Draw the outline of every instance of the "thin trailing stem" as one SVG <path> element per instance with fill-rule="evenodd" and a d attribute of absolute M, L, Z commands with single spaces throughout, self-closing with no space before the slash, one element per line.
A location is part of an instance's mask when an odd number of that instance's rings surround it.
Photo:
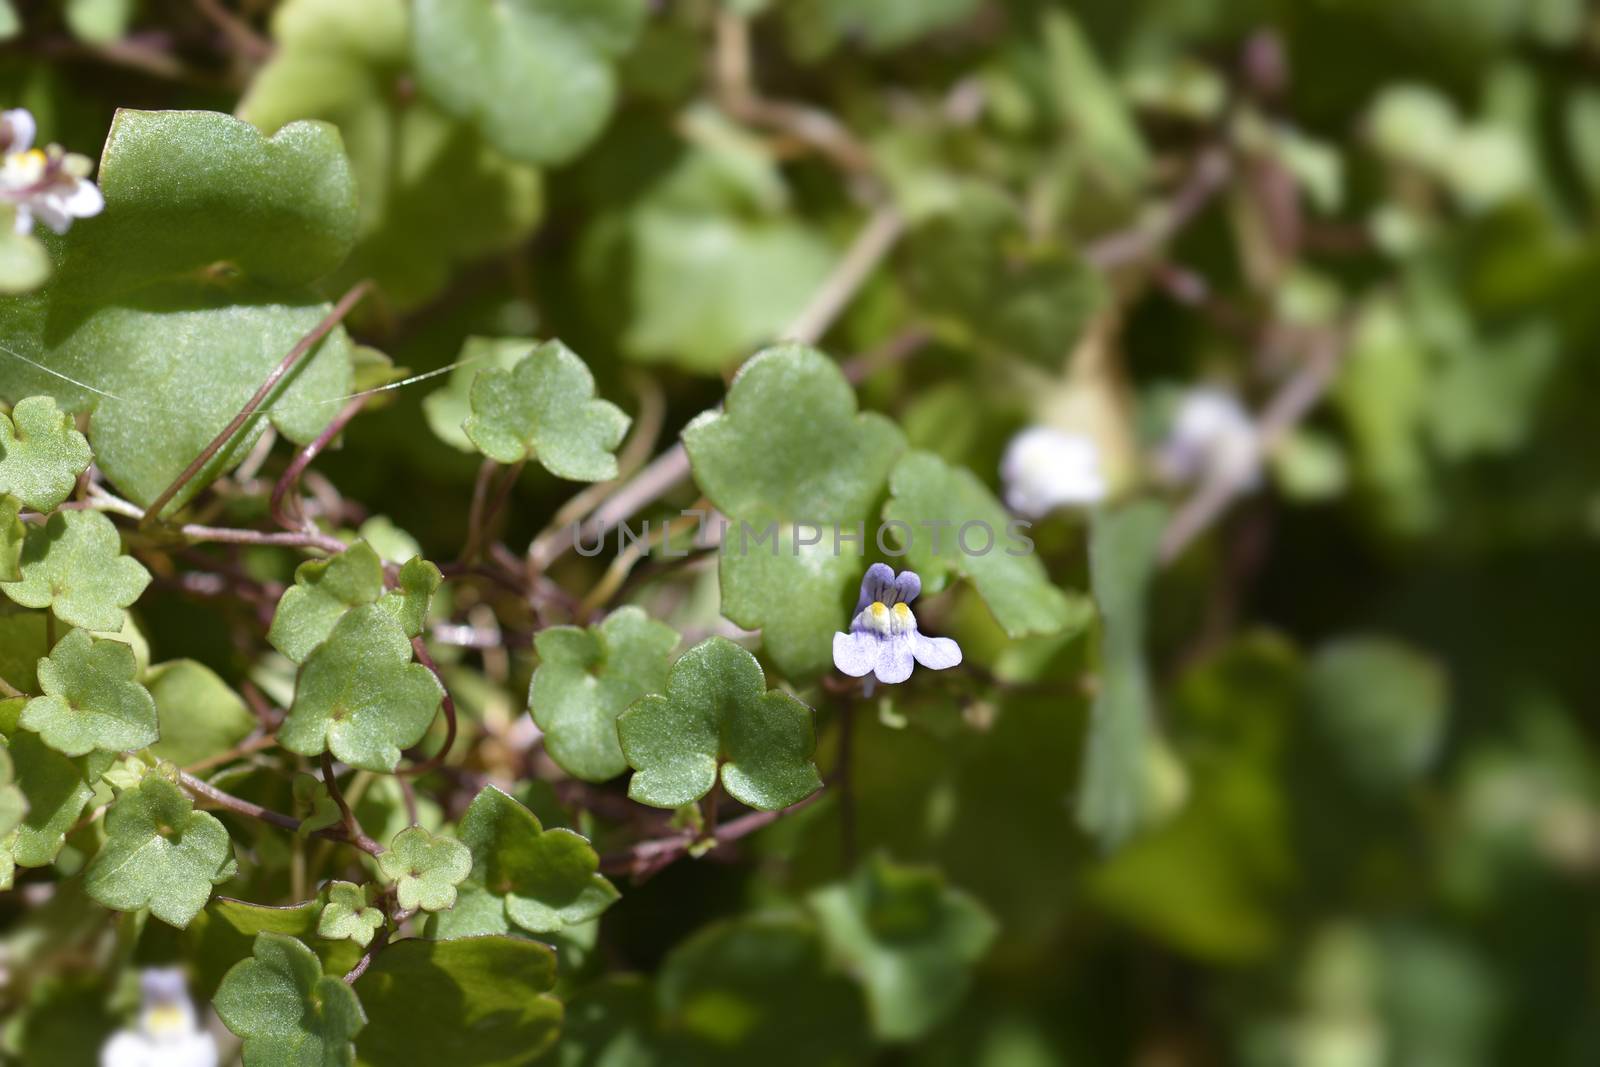
<path fill-rule="evenodd" d="M 365 405 L 366 398 L 362 396 L 350 400 L 314 440 L 299 450 L 274 486 L 270 499 L 270 512 L 276 522 L 286 530 L 301 531 L 310 528 L 300 513 L 297 499 L 289 495 L 296 492 L 302 475 L 312 461 L 328 447 Z M 296 499 L 292 513 L 286 502 L 292 499 Z"/>
<path fill-rule="evenodd" d="M 275 734 L 265 732 L 247 740 L 228 750 L 208 757 L 182 768 L 188 772 L 198 772 L 222 765 L 255 753 L 275 746 L 277 742 Z"/>
<path fill-rule="evenodd" d="M 346 834 L 350 840 L 365 851 L 375 855 L 383 851 L 382 847 L 369 836 L 365 832 L 338 784 L 331 755 L 325 750 L 320 756 L 324 784 L 339 809 Z"/>
<path fill-rule="evenodd" d="M 351 288 L 318 324 L 305 334 L 266 377 L 253 395 L 220 433 L 213 438 L 167 488 L 154 499 L 141 520 L 141 525 L 147 525 L 157 519 L 164 508 L 210 461 L 261 406 L 277 386 L 302 358 L 336 327 L 339 323 L 372 288 L 371 281 L 361 281 Z"/>
<path fill-rule="evenodd" d="M 187 772 L 179 771 L 179 783 L 197 797 L 225 810 L 263 821 L 296 834 L 300 829 L 302 821 L 284 813 L 269 809 L 221 790 Z M 368 838 L 364 843 L 350 838 L 343 826 L 315 830 L 311 835 L 330 841 L 352 845 L 375 856 L 383 849 Z"/>
<path fill-rule="evenodd" d="M 685 831 L 668 837 L 639 843 L 622 851 L 601 856 L 600 869 L 608 874 L 628 874 L 638 880 L 647 877 L 683 857 L 703 836 L 693 831 Z M 786 808 L 774 811 L 755 811 L 721 825 L 709 838 L 719 846 L 738 840 L 763 828 L 783 817 L 808 807 L 824 794 L 820 791 Z"/>
<path fill-rule="evenodd" d="M 446 720 L 446 737 L 439 751 L 433 756 L 413 766 L 401 769 L 397 773 L 412 777 L 424 775 L 441 766 L 451 750 L 456 739 L 458 729 L 457 710 L 449 689 L 437 665 L 428 652 L 425 643 L 420 636 L 411 641 L 417 660 L 434 674 L 440 685 L 443 694 L 441 706 Z"/>

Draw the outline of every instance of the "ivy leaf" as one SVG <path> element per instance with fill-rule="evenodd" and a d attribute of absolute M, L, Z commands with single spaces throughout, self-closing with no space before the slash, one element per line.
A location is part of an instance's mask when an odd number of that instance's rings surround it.
<path fill-rule="evenodd" d="M 828 970 L 824 946 L 813 923 L 796 917 L 757 915 L 708 924 L 671 951 L 658 972 L 656 998 L 662 1029 L 679 1048 L 667 1062 L 733 1066 L 741 1064 L 857 1064 L 871 1062 L 871 1035 L 860 989 L 847 976 Z M 738 1027 L 726 1026 L 727 1019 L 739 1019 Z"/>
<path fill-rule="evenodd" d="M 492 936 L 435 942 L 412 938 L 394 942 L 376 957 L 355 986 L 371 1021 L 356 1042 L 363 1061 L 375 1064 L 468 1064 L 474 1067 L 520 1067 L 539 1057 L 559 1036 L 563 1013 L 561 1004 L 549 994 L 557 974 L 555 954 L 544 945 L 521 938 Z"/>
<path fill-rule="evenodd" d="M 979 186 L 963 188 L 948 208 L 921 224 L 907 241 L 903 257 L 908 292 L 950 342 L 982 352 L 1054 366 L 1071 350 L 1106 297 L 1099 275 L 1078 256 L 1054 243 L 1030 244 L 1022 213 L 1000 193 Z"/>
<path fill-rule="evenodd" d="M 343 818 L 342 812 L 323 781 L 314 775 L 298 772 L 291 781 L 291 792 L 295 816 L 301 820 L 296 834 L 304 838 L 321 829 L 340 824 Z"/>
<path fill-rule="evenodd" d="M 866 524 L 904 443 L 900 430 L 878 413 L 858 413 L 853 390 L 838 368 L 814 348 L 786 344 L 762 351 L 743 366 L 727 394 L 725 411 L 703 413 L 682 432 L 696 482 L 712 503 L 735 523 L 719 561 L 723 614 L 742 627 L 762 630 L 764 648 L 784 674 L 793 677 L 815 674 L 831 666 L 831 639 L 853 600 L 862 567 L 857 555 L 867 547 L 857 542 L 855 555 L 834 541 L 834 524 L 853 535 Z M 795 523 L 825 524 L 817 544 L 808 547 L 797 544 Z M 770 552 L 759 542 L 769 527 L 775 532 Z"/>
<path fill-rule="evenodd" d="M 72 417 L 61 412 L 51 396 L 34 396 L 19 400 L 9 417 L 0 413 L 0 494 L 11 494 L 31 510 L 48 513 L 68 498 L 79 476 L 90 466 L 93 457 L 87 441 L 77 430 Z"/>
<path fill-rule="evenodd" d="M 317 955 L 293 936 L 268 931 L 256 935 L 252 957 L 235 964 L 224 977 L 212 1005 L 227 1028 L 244 1040 L 244 1058 L 254 1067 L 350 1067 L 356 1061 L 352 1040 L 368 1022 L 356 993 L 339 978 L 325 975 Z"/>
<path fill-rule="evenodd" d="M 1149 788 L 1151 759 L 1157 741 L 1145 653 L 1146 597 L 1167 515 L 1164 505 L 1144 501 L 1096 514 L 1091 525 L 1089 552 L 1091 581 L 1102 621 L 1100 657 L 1102 680 L 1092 706 L 1084 752 L 1078 816 L 1080 824 L 1107 844 L 1119 844 L 1151 818 L 1155 798 Z"/>
<path fill-rule="evenodd" d="M 210 898 L 213 885 L 229 880 L 237 872 L 230 837 L 220 822 L 208 813 L 195 811 L 190 796 L 159 769 L 149 772 L 136 788 L 123 792 L 110 807 L 105 818 L 106 841 L 86 872 L 85 886 L 90 896 L 106 907 L 127 912 L 147 907 L 154 916 L 175 927 L 184 929 Z"/>
<path fill-rule="evenodd" d="M 596 230 L 596 250 L 611 251 L 598 241 L 621 238 L 616 258 L 628 276 L 635 310 L 621 339 L 628 355 L 639 362 L 670 363 L 696 373 L 717 373 L 774 336 L 780 336 L 832 270 L 839 253 L 817 228 L 797 216 L 788 205 L 787 191 L 775 172 L 771 180 L 776 194 L 735 197 L 722 192 L 724 161 L 709 158 L 705 148 L 695 148 L 662 186 L 613 230 Z M 753 149 L 751 167 L 773 167 L 762 147 Z M 607 271 L 606 289 L 615 284 L 610 275 L 612 259 L 596 257 Z"/>
<path fill-rule="evenodd" d="M 110 764 L 112 756 L 98 753 L 74 761 L 46 745 L 36 733 L 19 728 L 18 720 L 26 701 L 17 698 L 0 702 L 0 730 L 5 733 L 18 787 L 26 803 L 26 815 L 8 843 L 0 841 L 0 852 L 7 852 L 22 867 L 43 867 L 53 862 L 62 848 L 67 834 L 93 795 L 93 783 Z"/>
<path fill-rule="evenodd" d="M 336 269 L 349 252 L 356 228 L 355 190 L 337 130 L 322 122 L 297 122 L 266 139 L 254 127 L 229 116 L 207 111 L 144 111 L 120 109 L 115 116 L 100 162 L 98 181 L 107 202 L 103 219 L 72 230 L 59 283 L 103 297 L 226 262 L 237 275 L 266 285 L 287 286 L 312 283 Z"/>
<path fill-rule="evenodd" d="M 418 637 L 427 630 L 427 619 L 433 597 L 443 580 L 439 567 L 418 556 L 407 561 L 398 571 L 398 589 L 385 593 L 379 602 L 401 625 L 408 637 Z"/>
<path fill-rule="evenodd" d="M 4 837 L 21 824 L 29 809 L 27 798 L 16 782 L 14 767 L 7 742 L 0 736 L 0 838 Z"/>
<path fill-rule="evenodd" d="M 642 0 L 594 0 L 580 5 L 563 0 L 465 0 L 420 0 L 413 7 L 412 56 L 419 88 L 446 112 L 471 120 L 491 143 L 512 158 L 535 164 L 568 162 L 598 134 L 613 109 L 617 88 L 612 62 L 629 49 L 643 22 L 647 7 Z"/>
<path fill-rule="evenodd" d="M 456 904 L 457 886 L 472 872 L 473 856 L 465 844 L 446 836 L 435 836 L 419 826 L 411 826 L 396 835 L 389 848 L 377 857 L 378 866 L 385 876 L 396 883 L 397 899 L 401 908 L 407 910 L 419 909 L 431 912 L 448 910 Z"/>
<path fill-rule="evenodd" d="M 444 114 L 422 97 L 395 91 L 400 80 L 408 78 L 410 9 L 405 0 L 287 0 L 273 9 L 271 24 L 276 48 L 252 81 L 236 113 L 270 134 L 298 119 L 317 118 L 335 123 L 341 131 L 359 192 L 360 220 L 358 243 L 330 288 L 337 291 L 362 278 L 371 278 L 382 291 L 386 304 L 401 312 L 421 304 L 446 284 L 456 266 L 520 245 L 543 214 L 540 171 L 508 159 L 485 143 L 470 124 Z M 439 224 L 440 204 L 451 204 L 449 225 Z"/>
<path fill-rule="evenodd" d="M 187 957 L 193 968 L 193 991 L 197 1001 L 205 1002 L 212 998 L 228 970 L 251 955 L 256 936 L 264 932 L 287 935 L 304 941 L 318 954 L 326 973 L 343 974 L 355 965 L 362 953 L 362 948 L 350 940 L 328 941 L 316 937 L 317 926 L 325 903 L 320 897 L 285 906 L 267 906 L 216 895 L 187 928 L 183 939 L 188 948 Z"/>
<path fill-rule="evenodd" d="M 1306 683 L 1310 726 L 1320 741 L 1319 751 L 1358 788 L 1379 795 L 1402 787 L 1422 773 L 1439 752 L 1449 713 L 1449 680 L 1440 664 L 1404 642 L 1376 635 L 1361 634 L 1342 637 L 1319 648 L 1309 668 Z"/>
<path fill-rule="evenodd" d="M 40 287 L 49 279 L 51 272 L 50 256 L 43 244 L 33 234 L 16 234 L 15 229 L 16 214 L 13 206 L 7 205 L 0 209 L 0 294 L 7 295 L 27 293 Z M 0 41 L 8 36 L 3 32 L 9 0 L 0 0 Z"/>
<path fill-rule="evenodd" d="M 651 620 L 641 608 L 629 605 L 612 613 L 601 623 L 586 629 L 572 626 L 549 627 L 536 634 L 535 645 L 540 661 L 530 684 L 529 701 L 532 718 L 545 733 L 545 748 L 558 765 L 580 779 L 600 783 L 628 769 L 617 736 L 616 718 L 639 697 L 665 688 L 671 653 L 680 638 L 670 626 Z"/>
<path fill-rule="evenodd" d="M 298 676 L 293 704 L 277 736 L 281 745 L 302 755 L 315 756 L 326 750 L 353 767 L 390 774 L 398 764 L 402 749 L 417 743 L 426 732 L 441 703 L 443 690 L 431 670 L 412 661 L 412 647 L 401 623 L 378 604 L 351 609 L 334 627 L 327 639 L 308 656 Z"/>
<path fill-rule="evenodd" d="M 323 123 L 295 122 L 269 140 L 245 122 L 205 111 L 121 111 L 112 123 L 96 179 L 106 198 L 105 212 L 51 243 L 56 259 L 54 280 L 39 292 L 0 302 L 0 332 L 21 359 L 0 364 L 0 396 L 53 395 L 66 411 L 93 411 L 88 433 L 97 464 L 111 482 L 139 504 L 153 500 L 224 427 L 295 343 L 324 317 L 330 307 L 310 288 L 346 256 L 357 226 L 354 187 L 337 131 Z M 260 410 L 171 502 L 172 512 L 247 454 L 270 423 L 301 444 L 315 437 L 338 410 L 328 401 L 349 392 L 352 359 L 346 333 L 337 327 L 300 361 Z"/>
<path fill-rule="evenodd" d="M 657 807 L 676 808 L 704 798 L 716 781 L 720 760 L 722 785 L 734 799 L 759 810 L 778 810 L 802 800 L 821 787 L 821 778 L 811 758 L 814 748 L 811 709 L 784 691 L 768 691 L 762 669 L 752 654 L 724 637 L 711 637 L 690 648 L 671 668 L 665 693 L 643 697 L 617 720 L 622 751 L 636 772 L 628 784 L 631 799 Z"/>
<path fill-rule="evenodd" d="M 1044 567 L 1029 548 L 1026 552 L 1007 535 L 1012 520 L 990 491 L 969 469 L 953 467 L 931 453 L 916 451 L 907 454 L 896 466 L 890 480 L 891 498 L 883 510 L 886 523 L 905 524 L 892 527 L 903 537 L 904 565 L 918 572 L 929 592 L 940 590 L 953 574 L 968 578 L 1009 637 L 1052 634 L 1085 626 L 1092 616 L 1092 605 L 1081 595 L 1071 596 L 1052 585 Z"/>
<path fill-rule="evenodd" d="M 509 370 L 517 365 L 527 353 L 529 342 L 523 339 L 507 338 L 469 337 L 463 344 L 445 386 L 429 394 L 423 401 L 424 414 L 432 431 L 445 443 L 460 451 L 470 453 L 478 450 L 467 434 L 463 426 L 471 413 L 471 392 L 477 376 L 487 369 Z"/>
<path fill-rule="evenodd" d="M 125 608 L 136 601 L 150 581 L 149 572 L 136 560 L 121 553 L 121 538 L 110 519 L 96 511 L 55 512 L 43 525 L 29 528 L 20 559 L 21 581 L 0 584 L 7 597 L 26 607 L 51 610 L 64 623 L 90 630 L 115 632 L 123 627 Z"/>
<path fill-rule="evenodd" d="M 122 642 L 94 637 L 82 630 L 72 630 L 58 642 L 48 658 L 40 661 L 37 677 L 45 695 L 31 699 L 21 712 L 20 725 L 39 734 L 46 744 L 71 758 L 97 750 L 120 752 L 143 748 L 156 742 L 159 736 L 157 708 L 149 692 L 135 680 L 139 669 L 132 649 Z"/>
<path fill-rule="evenodd" d="M 557 339 L 539 345 L 510 370 L 492 368 L 478 372 L 470 393 L 471 413 L 463 424 L 466 435 L 484 454 L 501 463 L 509 464 L 534 459 L 556 476 L 575 481 L 603 481 L 617 476 L 615 453 L 631 421 L 616 405 L 595 398 L 595 382 L 586 364 Z"/>
<path fill-rule="evenodd" d="M 454 938 L 509 931 L 508 922 L 536 934 L 552 933 L 596 918 L 620 896 L 610 882 L 598 874 L 599 859 L 587 840 L 564 828 L 545 830 L 532 812 L 495 786 L 487 786 L 478 794 L 458 824 L 458 836 L 471 852 L 472 870 L 462 887 L 457 909 L 431 916 L 427 928 L 430 937 Z"/>
<path fill-rule="evenodd" d="M 809 898 L 830 953 L 862 981 L 877 1035 L 887 1041 L 912 1041 L 923 1036 L 959 1004 L 971 981 L 971 967 L 982 958 L 998 933 L 998 924 L 974 897 L 946 885 L 942 876 L 934 869 L 898 866 L 879 856 L 865 864 L 849 883 L 823 888 Z"/>
<path fill-rule="evenodd" d="M 366 541 L 358 541 L 343 552 L 328 559 L 307 561 L 296 568 L 294 585 L 285 590 L 279 602 L 267 636 L 270 644 L 296 663 L 303 663 L 315 648 L 322 643 L 351 608 L 375 602 L 383 592 L 384 580 L 382 560 Z"/>
<path fill-rule="evenodd" d="M 316 932 L 319 937 L 330 940 L 350 940 L 363 947 L 369 945 L 373 937 L 385 922 L 382 912 L 371 905 L 368 896 L 363 887 L 344 881 L 335 881 L 327 887 L 328 900 L 319 915 Z"/>
<path fill-rule="evenodd" d="M 20 519 L 22 503 L 13 497 L 0 496 L 0 582 L 19 581 L 22 576 L 20 568 L 21 555 L 26 537 L 26 526 Z"/>
<path fill-rule="evenodd" d="M 149 746 L 150 754 L 183 767 L 226 751 L 249 735 L 259 723 L 242 698 L 208 667 L 196 661 L 184 659 L 156 665 L 146 672 L 144 682 L 154 700 L 158 716 L 160 739 Z"/>

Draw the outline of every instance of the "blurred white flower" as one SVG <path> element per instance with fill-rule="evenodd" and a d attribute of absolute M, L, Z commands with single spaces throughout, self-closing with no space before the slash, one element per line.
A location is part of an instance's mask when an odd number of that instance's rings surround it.
<path fill-rule="evenodd" d="M 179 969 L 148 969 L 141 976 L 142 1005 L 136 1028 L 116 1032 L 101 1049 L 100 1067 L 217 1067 L 219 1057 L 214 1037 L 201 1026 L 187 991 L 184 975 Z"/>
<path fill-rule="evenodd" d="M 1257 487 L 1261 477 L 1261 453 L 1258 436 L 1253 420 L 1232 392 L 1215 386 L 1200 386 L 1190 390 L 1181 400 L 1167 438 L 1161 445 L 1156 458 L 1157 470 L 1163 478 L 1174 483 L 1214 481 L 1247 489 Z"/>
<path fill-rule="evenodd" d="M 1032 426 L 1018 433 L 1009 443 L 1000 466 L 1006 504 L 1016 513 L 1031 518 L 1039 518 L 1058 507 L 1098 503 L 1106 497 L 1108 490 L 1097 446 L 1089 436 L 1067 433 L 1043 426 Z"/>
<path fill-rule="evenodd" d="M 0 112 L 0 152 L 4 153 L 0 167 L 0 200 L 15 206 L 15 231 L 23 236 L 31 232 L 35 221 L 41 222 L 57 233 L 65 233 L 74 219 L 94 216 L 104 208 L 104 200 L 99 189 L 88 177 L 93 165 L 87 157 L 65 151 L 58 145 L 50 145 L 43 149 L 32 147 L 37 125 L 30 113 L 22 108 Z"/>

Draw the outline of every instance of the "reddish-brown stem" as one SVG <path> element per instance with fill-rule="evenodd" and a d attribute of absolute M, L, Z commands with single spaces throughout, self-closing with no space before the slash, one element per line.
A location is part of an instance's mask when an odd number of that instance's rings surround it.
<path fill-rule="evenodd" d="M 490 489 L 497 465 L 494 460 L 486 458 L 480 465 L 475 481 L 469 510 L 467 531 L 460 557 L 460 562 L 471 563 L 477 555 L 477 544 Z"/>
<path fill-rule="evenodd" d="M 640 878 L 653 874 L 683 856 L 701 836 L 692 831 L 685 831 L 670 837 L 639 843 L 626 850 L 601 856 L 600 871 L 612 874 L 627 874 Z M 820 791 L 786 808 L 775 811 L 755 811 L 723 824 L 710 836 L 719 845 L 731 843 L 771 824 L 780 818 L 809 806 L 823 795 Z"/>
<path fill-rule="evenodd" d="M 439 751 L 433 756 L 417 764 L 398 770 L 397 774 L 414 777 L 424 775 L 441 766 L 454 744 L 457 734 L 457 711 L 452 697 L 440 671 L 428 652 L 422 637 L 417 637 L 411 642 L 418 661 L 432 671 L 439 682 L 443 693 L 442 707 L 446 720 L 446 737 Z"/>
<path fill-rule="evenodd" d="M 299 514 L 299 504 L 296 498 L 292 515 L 285 507 L 289 494 L 297 491 L 300 479 L 306 468 L 344 429 L 365 404 L 366 397 L 357 397 L 348 402 L 316 438 L 298 452 L 275 485 L 270 498 L 270 512 L 274 520 L 286 530 L 301 531 L 307 526 Z"/>
<path fill-rule="evenodd" d="M 301 358 L 321 341 L 371 289 L 371 281 L 361 281 L 351 288 L 319 323 L 303 336 L 264 380 L 252 396 L 228 424 L 146 509 L 140 525 L 146 525 L 159 517 L 163 509 L 206 465 L 221 450 L 260 407 L 282 379 L 291 371 Z"/>
<path fill-rule="evenodd" d="M 178 532 L 191 542 L 215 542 L 250 545 L 313 548 L 332 554 L 337 554 L 349 547 L 343 542 L 324 534 L 309 532 L 270 532 L 247 529 L 205 526 L 194 524 L 186 524 L 178 528 Z"/>
<path fill-rule="evenodd" d="M 366 971 L 374 958 L 387 944 L 389 937 L 389 929 L 387 923 L 377 930 L 373 939 L 352 969 L 343 976 L 343 981 L 348 985 L 353 986 Z"/>
<path fill-rule="evenodd" d="M 270 733 L 258 735 L 224 752 L 216 754 L 186 766 L 184 770 L 188 772 L 197 772 L 221 765 L 276 745 L 276 736 Z"/>
<path fill-rule="evenodd" d="M 320 757 L 324 784 L 340 811 L 346 835 L 363 850 L 375 855 L 383 851 L 382 847 L 365 833 L 338 784 L 330 752 L 324 751 Z"/>
<path fill-rule="evenodd" d="M 469 516 L 469 527 L 460 558 L 463 563 L 475 559 L 496 518 L 521 474 L 526 461 L 519 461 L 505 468 L 500 482 L 489 492 L 496 463 L 486 460 L 478 475 Z"/>
<path fill-rule="evenodd" d="M 262 806 L 225 792 L 186 772 L 179 771 L 179 783 L 194 795 L 228 811 L 258 819 L 291 832 L 298 832 L 302 821 L 291 816 Z M 351 839 L 343 827 L 314 830 L 312 835 L 323 839 L 352 845 L 375 855 L 383 850 L 369 839 L 366 844 Z"/>

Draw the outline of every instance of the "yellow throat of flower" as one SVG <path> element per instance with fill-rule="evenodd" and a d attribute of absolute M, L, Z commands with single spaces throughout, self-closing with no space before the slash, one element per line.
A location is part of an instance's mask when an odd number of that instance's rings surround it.
<path fill-rule="evenodd" d="M 913 613 L 906 603 L 897 603 L 892 608 L 880 601 L 875 601 L 861 613 L 860 620 L 866 628 L 883 635 L 891 636 L 915 630 L 917 623 Z"/>

